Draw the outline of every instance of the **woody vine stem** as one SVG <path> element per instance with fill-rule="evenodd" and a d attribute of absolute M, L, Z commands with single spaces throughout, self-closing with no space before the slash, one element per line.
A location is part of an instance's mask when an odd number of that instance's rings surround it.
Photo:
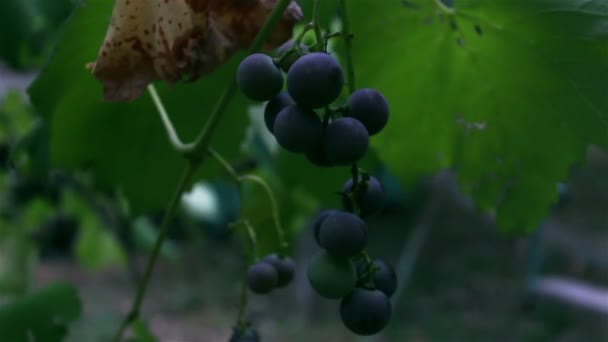
<path fill-rule="evenodd" d="M 160 114 L 172 144 L 185 157 L 187 162 L 181 178 L 168 204 L 154 247 L 146 265 L 145 271 L 130 310 L 122 322 L 114 338 L 117 342 L 121 341 L 125 332 L 139 317 L 142 304 L 163 243 L 167 235 L 171 221 L 175 214 L 182 195 L 192 181 L 195 175 L 202 165 L 205 159 L 213 133 L 220 121 L 227 107 L 237 90 L 236 77 L 233 77 L 216 104 L 208 120 L 193 143 L 189 144 L 182 144 L 173 127 L 158 95 L 153 87 L 149 88 L 151 95 Z M 279 21 L 291 0 L 279 0 L 255 38 L 249 50 L 249 54 L 259 51 L 265 41 Z"/>

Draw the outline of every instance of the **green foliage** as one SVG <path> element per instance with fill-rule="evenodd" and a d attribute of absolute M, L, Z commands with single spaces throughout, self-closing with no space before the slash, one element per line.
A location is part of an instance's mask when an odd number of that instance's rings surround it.
<path fill-rule="evenodd" d="M 354 34 L 354 60 L 358 86 L 376 88 L 386 94 L 391 106 L 391 117 L 385 132 L 371 139 L 379 157 L 406 186 L 420 176 L 448 167 L 457 170 L 463 190 L 473 196 L 481 209 L 495 211 L 501 228 L 510 231 L 524 231 L 535 227 L 556 197 L 555 183 L 568 177 L 568 166 L 582 158 L 589 142 L 606 146 L 606 100 L 600 90 L 608 70 L 608 59 L 602 45 L 606 37 L 606 10 L 601 1 L 535 0 L 457 1 L 453 10 L 434 2 L 377 2 L 363 0 L 349 4 Z M 74 13 L 53 58 L 30 90 L 33 103 L 48 123 L 50 160 L 53 166 L 71 169 L 84 168 L 92 172 L 98 185 L 110 190 L 123 189 L 135 213 L 164 206 L 182 167 L 179 155 L 172 150 L 150 100 L 145 96 L 129 104 L 101 103 L 101 87 L 82 66 L 95 59 L 106 28 L 111 2 L 92 0 Z M 182 137 L 191 139 L 202 125 L 228 78 L 232 77 L 238 57 L 195 84 L 161 87 L 161 93 Z M 280 152 L 274 171 L 280 176 L 287 200 L 297 193 L 330 205 L 339 199 L 329 189 L 339 187 L 348 176 L 346 169 L 320 170 L 298 156 Z M 237 154 L 247 121 L 245 100 L 241 97 L 233 101 L 212 145 L 230 160 Z M 328 27 L 335 10 L 335 1 L 323 1 L 320 12 L 323 26 Z M 312 10 L 312 1 L 300 1 L 309 18 Z M 207 163 L 204 172 L 209 177 L 215 163 Z M 298 210 L 285 203 L 290 218 Z"/>
<path fill-rule="evenodd" d="M 37 229 L 46 221 L 50 219 L 54 214 L 55 210 L 49 202 L 40 197 L 36 197 L 28 203 L 22 210 L 19 224 L 19 228 L 27 232 L 35 231 Z"/>
<path fill-rule="evenodd" d="M 319 18 L 320 24 L 324 27 L 328 27 L 331 22 L 336 16 L 337 10 L 337 6 L 336 1 L 332 0 L 327 0 L 323 1 L 319 1 Z M 301 7 L 305 15 L 305 19 L 309 21 L 312 17 L 313 7 L 314 0 L 296 0 Z"/>
<path fill-rule="evenodd" d="M 43 60 L 41 56 L 48 48 L 53 37 L 59 25 L 68 15 L 72 4 L 70 0 L 5 0 L 0 2 L 0 41 L 0 58 L 10 66 L 14 68 L 25 68 L 33 66 L 39 66 Z"/>
<path fill-rule="evenodd" d="M 125 265 L 126 257 L 124 250 L 117 240 L 115 236 L 101 220 L 97 213 L 72 192 L 66 191 L 63 196 L 63 205 L 66 212 L 78 218 L 79 224 L 79 230 L 77 239 L 75 243 L 75 255 L 82 266 L 90 270 L 96 270 L 115 265 Z"/>
<path fill-rule="evenodd" d="M 84 168 L 93 173 L 97 185 L 113 191 L 118 186 L 129 200 L 134 213 L 165 205 L 183 168 L 182 158 L 170 146 L 158 115 L 147 94 L 131 103 L 103 103 L 101 86 L 83 66 L 95 59 L 104 36 L 112 6 L 112 1 L 90 0 L 84 7 L 76 9 L 69 21 L 53 57 L 29 90 L 32 101 L 38 111 L 49 123 L 51 140 L 49 146 L 51 166 L 70 169 Z M 182 84 L 171 87 L 159 86 L 159 91 L 183 140 L 192 140 L 209 115 L 223 87 L 234 74 L 240 54 L 219 69 L 194 84 Z M 247 102 L 239 95 L 231 103 L 223 121 L 215 132 L 212 144 L 219 152 L 228 157 L 234 156 L 238 151 L 247 121 L 245 111 Z M 207 163 L 202 173 L 209 175 L 215 168 L 214 163 Z"/>
<path fill-rule="evenodd" d="M 605 1 L 535 0 L 455 1 L 453 12 L 438 6 L 439 1 L 418 1 L 406 7 L 398 1 L 361 0 L 349 3 L 355 40 L 353 46 L 358 86 L 376 88 L 386 95 L 391 106 L 391 115 L 386 131 L 371 140 L 380 157 L 403 182 L 408 183 L 418 177 L 450 166 L 457 171 L 463 190 L 473 196 L 479 206 L 486 210 L 496 210 L 497 220 L 503 230 L 514 232 L 530 230 L 548 213 L 549 204 L 556 199 L 556 183 L 567 178 L 569 166 L 583 158 L 587 146 L 591 143 L 607 146 L 607 118 L 608 99 L 603 92 L 608 74 L 608 58 L 605 47 L 608 36 L 608 10 Z"/>
<path fill-rule="evenodd" d="M 157 340 L 156 338 L 149 329 L 148 325 L 140 319 L 139 319 L 134 322 L 132 326 L 135 336 L 127 341 L 131 342 L 156 342 Z"/>
<path fill-rule="evenodd" d="M 68 333 L 68 324 L 79 318 L 82 308 L 76 290 L 73 286 L 63 283 L 55 283 L 0 307 L 0 329 L 3 341 L 20 342 L 30 341 L 45 342 L 52 342 L 61 341 Z"/>
<path fill-rule="evenodd" d="M 83 216 L 79 233 L 75 248 L 75 253 L 80 263 L 89 270 L 96 270 L 115 265 L 124 265 L 126 258 L 124 251 L 114 236 L 106 229 L 101 224 L 98 219 L 92 216 Z"/>

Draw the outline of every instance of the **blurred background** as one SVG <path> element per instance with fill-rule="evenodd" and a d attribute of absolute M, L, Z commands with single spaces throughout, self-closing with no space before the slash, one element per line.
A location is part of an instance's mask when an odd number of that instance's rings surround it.
<path fill-rule="evenodd" d="M 311 222 L 321 209 L 340 206 L 338 196 L 320 199 L 307 191 L 306 169 L 285 173 L 290 157 L 276 161 L 276 142 L 263 130 L 262 105 L 248 105 L 246 112 L 237 113 L 250 121 L 240 133 L 239 152 L 228 161 L 240 172 L 253 172 L 268 178 L 281 198 L 282 220 L 290 238 L 293 255 L 298 266 L 294 284 L 265 296 L 250 295 L 249 318 L 265 341 L 608 341 L 608 154 L 600 148 L 589 144 L 584 162 L 571 167 L 568 178 L 554 186 L 558 197 L 532 233 L 509 233 L 498 229 L 494 215 L 479 210 L 472 199 L 461 191 L 453 170 L 422 174 L 405 186 L 389 168 L 371 156 L 367 169 L 382 182 L 388 201 L 382 212 L 367 221 L 370 233 L 369 253 L 394 265 L 400 283 L 393 299 L 393 317 L 387 329 L 377 336 L 362 339 L 348 332 L 340 321 L 337 302 L 322 299 L 311 290 L 305 273 L 309 258 L 319 250 L 312 237 Z M 71 324 L 67 341 L 109 341 L 128 310 L 153 243 L 163 214 L 162 210 L 132 210 L 125 195 L 99 187 L 86 168 L 60 168 L 49 160 L 49 124 L 30 102 L 26 89 L 45 66 L 75 4 L 68 0 L 3 0 L 0 4 L 0 304 L 0 334 L 7 323 L 7 308 L 31 292 L 59 281 L 67 281 L 77 288 L 83 311 Z M 144 325 L 159 341 L 216 342 L 228 341 L 236 319 L 247 245 L 242 235 L 229 227 L 241 215 L 253 218 L 265 252 L 276 247 L 267 198 L 256 186 L 245 186 L 243 198 L 229 176 L 218 170 L 197 183 L 183 199 L 162 252 L 143 310 Z M 331 194 L 339 191 L 350 173 L 340 169 L 318 186 Z M 323 13 L 327 26 L 336 25 L 335 12 L 328 4 Z M 311 10 L 310 1 L 301 1 L 306 14 Z M 315 177 L 324 177 L 324 171 L 315 170 Z"/>

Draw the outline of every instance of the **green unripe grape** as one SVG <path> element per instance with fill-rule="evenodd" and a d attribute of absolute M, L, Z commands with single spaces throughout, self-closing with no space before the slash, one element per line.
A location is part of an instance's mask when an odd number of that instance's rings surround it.
<path fill-rule="evenodd" d="M 314 290 L 321 296 L 330 299 L 336 299 L 344 297 L 350 293 L 355 287 L 357 278 L 356 273 L 356 268 L 350 259 L 335 257 L 322 250 L 313 257 L 308 266 L 308 275 L 309 281 Z"/>

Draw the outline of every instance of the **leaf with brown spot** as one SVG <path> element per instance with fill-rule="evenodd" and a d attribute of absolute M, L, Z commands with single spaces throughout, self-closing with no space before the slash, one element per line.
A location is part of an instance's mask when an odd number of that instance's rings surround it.
<path fill-rule="evenodd" d="M 129 101 L 139 97 L 147 85 L 156 80 L 164 80 L 171 84 L 181 80 L 192 81 L 212 71 L 229 59 L 237 50 L 248 48 L 268 15 L 276 4 L 278 0 L 116 0 L 110 24 L 96 61 L 88 65 L 93 74 L 103 85 L 105 99 L 109 101 Z M 265 49 L 271 49 L 281 44 L 291 37 L 293 25 L 303 17 L 298 5 L 293 1 L 285 12 L 281 21 L 272 33 L 265 45 Z"/>

